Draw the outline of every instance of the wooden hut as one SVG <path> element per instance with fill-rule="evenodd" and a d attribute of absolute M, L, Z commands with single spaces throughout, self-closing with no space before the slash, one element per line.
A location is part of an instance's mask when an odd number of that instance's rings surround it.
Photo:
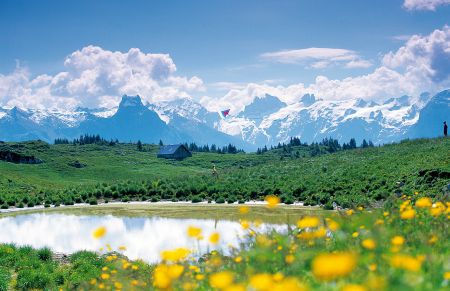
<path fill-rule="evenodd" d="M 181 144 L 176 144 L 178 145 L 169 145 L 161 146 L 159 151 L 157 155 L 158 158 L 174 159 L 181 160 L 185 158 L 190 157 L 192 156 L 191 152 L 187 149 L 185 145 Z"/>

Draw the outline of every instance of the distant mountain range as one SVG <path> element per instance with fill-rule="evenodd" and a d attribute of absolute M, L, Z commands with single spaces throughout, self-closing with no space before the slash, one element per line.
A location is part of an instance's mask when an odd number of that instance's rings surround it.
<path fill-rule="evenodd" d="M 161 138 L 165 143 L 194 142 L 201 144 L 215 144 L 221 146 L 230 143 L 247 150 L 252 150 L 258 147 L 287 141 L 292 136 L 298 136 L 304 142 L 318 141 L 326 137 L 333 137 L 344 143 L 354 137 L 359 143 L 363 139 L 371 140 L 376 144 L 392 142 L 407 138 L 434 137 L 442 134 L 443 120 L 450 122 L 450 90 L 445 90 L 433 96 L 424 93 L 417 97 L 405 96 L 389 99 L 381 104 L 361 100 L 327 101 L 310 94 L 304 95 L 299 102 L 288 105 L 275 96 L 267 95 L 257 97 L 238 114 L 222 120 L 216 112 L 210 112 L 193 100 L 184 98 L 173 101 L 144 105 L 139 96 L 123 96 L 118 108 L 100 108 L 96 109 L 80 108 L 70 111 L 23 109 L 15 107 L 10 109 L 0 108 L 0 140 L 9 141 L 18 141 L 39 139 L 51 142 L 56 138 L 75 138 L 82 134 L 98 134 L 107 139 L 118 139 L 122 141 L 138 141 L 157 143 Z"/>

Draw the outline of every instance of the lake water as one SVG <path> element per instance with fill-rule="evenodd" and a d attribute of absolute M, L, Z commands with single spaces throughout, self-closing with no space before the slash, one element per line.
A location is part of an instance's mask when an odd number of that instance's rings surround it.
<path fill-rule="evenodd" d="M 48 247 L 57 252 L 69 254 L 81 250 L 98 251 L 108 243 L 115 250 L 122 245 L 128 247 L 124 254 L 131 259 L 142 259 L 150 263 L 158 262 L 160 258 L 160 251 L 182 247 L 193 249 L 201 254 L 216 249 L 220 249 L 227 253 L 230 245 L 237 246 L 244 232 L 239 222 L 235 221 L 204 219 L 169 218 L 157 217 L 124 217 L 109 215 L 81 215 L 58 213 L 34 213 L 0 218 L 0 243 L 14 243 L 18 245 L 29 245 L 35 248 Z M 203 236 L 207 238 L 199 242 L 187 236 L 187 230 L 189 226 L 201 227 Z M 92 231 L 103 225 L 107 228 L 107 234 L 99 240 L 92 238 Z M 262 224 L 259 229 L 263 231 L 274 229 L 281 231 L 286 231 L 286 225 Z M 207 237 L 214 232 L 220 233 L 220 242 L 215 247 L 209 243 Z"/>

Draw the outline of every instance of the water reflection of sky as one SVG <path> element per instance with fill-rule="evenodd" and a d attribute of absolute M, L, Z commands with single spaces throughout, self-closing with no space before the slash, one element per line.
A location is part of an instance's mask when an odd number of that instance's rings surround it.
<path fill-rule="evenodd" d="M 0 219 L 0 243 L 14 243 L 18 245 L 30 245 L 35 248 L 50 247 L 54 252 L 71 253 L 81 250 L 97 251 L 108 242 L 114 250 L 123 245 L 127 247 L 125 255 L 132 259 L 142 259 L 148 262 L 158 262 L 160 251 L 180 247 L 192 248 L 196 250 L 200 249 L 201 254 L 208 250 L 217 249 L 227 250 L 229 244 L 237 246 L 240 238 L 244 233 L 239 223 L 234 221 L 216 221 L 212 219 L 179 219 L 155 217 L 145 218 L 135 217 L 118 217 L 109 215 L 101 216 L 82 216 L 62 214 L 38 214 L 21 215 L 14 217 L 5 217 Z M 200 242 L 199 247 L 196 241 L 186 236 L 187 229 L 190 225 L 202 228 L 204 237 L 208 238 L 214 231 L 220 233 L 220 243 L 214 247 L 208 243 L 206 239 Z M 92 230 L 104 225 L 108 231 L 106 236 L 100 240 L 96 240 L 91 236 Z M 286 227 L 273 225 L 261 225 L 263 231 L 273 228 L 280 230 Z"/>

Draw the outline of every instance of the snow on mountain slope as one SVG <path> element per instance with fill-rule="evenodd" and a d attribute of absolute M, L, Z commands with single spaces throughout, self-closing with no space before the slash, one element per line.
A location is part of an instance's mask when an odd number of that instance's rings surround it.
<path fill-rule="evenodd" d="M 148 127 L 142 135 L 152 141 L 162 137 L 175 141 L 191 141 L 200 140 L 206 143 L 221 143 L 232 142 L 246 147 L 250 144 L 259 146 L 288 141 L 291 136 L 296 136 L 307 142 L 317 141 L 327 137 L 336 138 L 345 143 L 352 137 L 358 140 L 369 139 L 376 143 L 387 143 L 409 137 L 436 136 L 440 134 L 442 120 L 450 121 L 450 89 L 432 96 L 426 92 L 417 97 L 405 96 L 388 99 L 381 103 L 359 99 L 334 101 L 323 100 L 311 94 L 304 95 L 298 102 L 286 105 L 275 96 L 265 95 L 258 97 L 241 112 L 233 114 L 222 120 L 216 112 L 207 111 L 203 106 L 191 99 L 181 98 L 177 100 L 143 105 L 139 96 L 124 96 L 118 107 L 93 109 L 79 108 L 69 111 L 10 108 L 0 108 L 0 140 L 21 140 L 38 138 L 50 141 L 57 137 L 67 137 L 71 138 L 83 133 L 104 131 L 109 136 L 117 135 L 126 140 L 139 138 L 139 131 L 131 133 L 131 127 L 127 131 L 121 128 L 131 119 L 135 125 L 153 123 L 156 127 Z M 113 132 L 108 124 L 115 124 Z M 160 133 L 154 131 L 158 128 L 162 129 Z"/>
<path fill-rule="evenodd" d="M 382 105 L 372 101 L 368 102 L 361 99 L 353 100 L 331 101 L 318 99 L 313 95 L 308 94 L 302 97 L 299 102 L 285 106 L 259 120 L 255 120 L 254 115 L 247 117 L 244 110 L 238 116 L 221 123 L 218 129 L 232 135 L 238 135 L 249 142 L 256 143 L 264 140 L 270 144 L 287 141 L 292 136 L 298 136 L 309 142 L 319 140 L 325 137 L 330 136 L 338 139 L 342 142 L 347 141 L 354 136 L 357 140 L 370 139 L 377 143 L 391 142 L 403 138 L 409 127 L 417 123 L 419 119 L 420 112 L 430 100 L 430 95 L 425 93 L 416 98 L 407 96 L 387 99 Z M 255 101 L 260 103 L 260 97 Z"/>

